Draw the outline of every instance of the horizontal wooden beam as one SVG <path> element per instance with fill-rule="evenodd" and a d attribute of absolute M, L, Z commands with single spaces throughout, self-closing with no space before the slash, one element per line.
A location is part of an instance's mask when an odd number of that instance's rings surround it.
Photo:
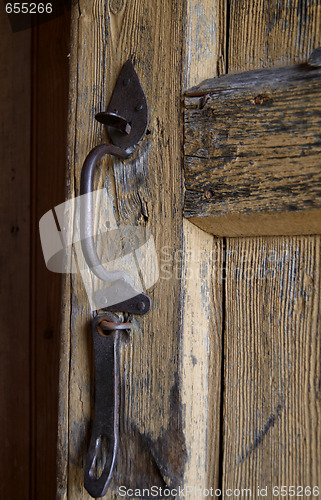
<path fill-rule="evenodd" d="M 320 90 L 321 68 L 302 64 L 288 67 L 244 72 L 207 80 L 187 92 L 185 99 L 185 125 L 184 142 L 185 192 L 184 215 L 201 228 L 218 236 L 321 234 L 321 94 Z"/>

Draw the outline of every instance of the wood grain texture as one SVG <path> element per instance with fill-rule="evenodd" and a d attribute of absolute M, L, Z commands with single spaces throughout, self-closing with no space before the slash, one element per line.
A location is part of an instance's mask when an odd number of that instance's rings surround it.
<path fill-rule="evenodd" d="M 307 61 L 313 49 L 320 45 L 321 33 L 321 0 L 292 0 L 288 2 L 281 0 L 258 0 L 254 1 L 242 0 L 237 1 L 231 0 L 230 4 L 229 27 L 228 72 L 242 71 L 264 67 L 283 66 Z"/>
<path fill-rule="evenodd" d="M 205 388 L 209 383 L 208 367 L 212 356 L 220 367 L 221 283 L 208 272 L 212 253 L 221 259 L 221 244 L 189 223 L 182 224 L 182 189 L 181 166 L 182 128 L 180 102 L 185 85 L 189 86 L 212 74 L 212 62 L 219 58 L 212 24 L 214 13 L 212 3 L 196 1 L 174 3 L 165 0 L 154 3 L 140 0 L 133 2 L 81 2 L 79 8 L 73 10 L 72 33 L 68 179 L 69 197 L 78 194 L 80 173 L 83 161 L 91 148 L 106 138 L 100 125 L 94 122 L 94 113 L 105 108 L 122 64 L 131 56 L 148 99 L 150 118 L 148 134 L 135 154 L 127 162 L 105 159 L 97 177 L 97 186 L 105 185 L 115 201 L 115 210 L 121 224 L 146 225 L 153 233 L 159 258 L 160 278 L 150 292 L 154 309 L 144 318 L 134 318 L 134 332 L 122 346 L 120 444 L 115 476 L 105 498 L 114 498 L 120 485 L 133 488 L 182 484 L 206 479 L 209 469 L 211 477 L 219 471 L 214 463 L 219 446 L 207 453 L 206 439 L 218 444 L 218 423 L 207 427 L 206 423 L 218 409 L 220 394 L 220 371 L 210 371 L 210 381 L 215 380 L 213 397 L 198 393 L 196 383 Z M 76 276 L 65 279 L 60 380 L 60 405 L 58 459 L 58 499 L 90 498 L 83 488 L 84 462 L 88 444 L 92 399 L 92 364 L 89 323 L 92 316 L 81 279 Z M 191 248 L 199 253 L 199 261 L 191 263 L 188 252 Z M 181 318 L 182 310 L 195 322 L 194 326 Z M 200 381 L 190 384 L 194 373 L 202 374 Z M 206 346 L 212 342 L 215 347 L 211 356 Z M 195 282 L 188 279 L 190 271 L 196 273 Z M 210 30 L 208 35 L 199 28 L 205 24 Z M 204 307 L 198 313 L 198 302 L 204 300 Z M 198 30 L 197 40 L 191 35 Z M 170 263 L 164 260 L 168 252 Z M 185 22 L 189 25 L 185 33 Z"/>
<path fill-rule="evenodd" d="M 31 113 L 30 102 L 31 80 L 31 32 L 22 32 L 13 34 L 5 10 L 1 8 L 0 19 L 1 40 L 0 53 L 0 82 L 1 96 L 0 105 L 1 127 L 1 196 L 0 225 L 2 246 L 1 251 L 1 271 L 0 306 L 1 332 L 0 368 L 0 422 L 1 436 L 0 463 L 4 474 L 0 486 L 0 498 L 15 499 L 18 493 L 13 488 L 19 478 L 20 489 L 19 496 L 22 500 L 29 499 L 30 475 L 31 464 L 29 459 L 30 445 L 30 343 L 28 334 L 30 317 L 29 295 L 30 285 L 29 265 L 30 259 L 30 131 L 29 126 Z"/>
<path fill-rule="evenodd" d="M 257 487 L 268 487 L 268 498 L 272 498 L 272 485 L 318 485 L 321 473 L 320 426 L 321 411 L 320 398 L 320 237 L 228 239 L 226 251 L 227 266 L 226 275 L 226 310 L 224 444 L 224 486 L 232 488 L 251 488 L 256 495 Z"/>
<path fill-rule="evenodd" d="M 134 156 L 127 162 L 114 162 L 115 177 L 108 172 L 106 184 L 110 193 L 117 196 L 117 210 L 121 221 L 147 224 L 154 234 L 157 251 L 169 244 L 173 252 L 180 247 L 182 216 L 182 189 L 180 165 L 180 149 L 181 145 L 179 104 L 181 88 L 181 66 L 183 3 L 173 4 L 164 0 L 155 4 L 146 1 L 124 2 L 117 9 L 113 2 L 83 2 L 74 10 L 72 39 L 71 94 L 69 134 L 70 196 L 78 193 L 81 166 L 89 150 L 104 138 L 102 127 L 94 122 L 94 114 L 106 106 L 122 64 L 131 56 L 148 99 L 150 114 L 150 132 Z M 133 333 L 122 347 L 120 446 L 114 481 L 106 496 L 111 499 L 120 484 L 129 487 L 174 484 L 182 477 L 186 452 L 181 428 L 180 383 L 178 375 L 180 331 L 177 311 L 180 298 L 179 280 L 174 277 L 170 280 L 160 279 L 150 292 L 154 307 L 147 318 L 135 318 Z M 68 443 L 67 450 L 59 456 L 68 454 L 68 462 L 62 461 L 59 474 L 58 498 L 90 498 L 83 488 L 84 462 L 88 443 L 92 396 L 89 322 L 92 314 L 80 278 L 74 277 L 72 283 L 72 294 L 66 298 L 65 323 L 67 328 L 63 330 L 63 344 L 68 350 L 63 352 L 62 379 L 68 380 L 69 398 L 65 391 L 65 399 L 61 399 L 60 442 Z M 106 166 L 112 163 L 104 161 L 98 185 L 106 178 Z M 70 344 L 70 364 L 68 359 Z"/>
<path fill-rule="evenodd" d="M 181 292 L 180 321 L 182 333 L 181 354 L 182 404 L 184 409 L 182 413 L 182 426 L 185 438 L 187 457 L 182 484 L 196 487 L 219 486 L 219 455 L 221 440 L 220 417 L 221 399 L 222 313 L 223 306 L 222 299 L 222 278 L 223 242 L 203 232 L 185 218 L 182 229 L 183 243 L 179 259 L 175 259 L 176 265 L 182 268 L 180 288 Z M 190 0 L 187 4 L 186 18 L 185 22 L 186 30 L 184 66 L 185 88 L 189 88 L 205 78 L 223 73 L 225 65 L 225 44 L 226 14 L 225 1 L 216 1 Z"/>
<path fill-rule="evenodd" d="M 227 357 L 225 365 L 223 468 L 222 489 L 263 485 L 268 488 L 270 499 L 273 485 L 282 482 L 287 486 L 320 482 L 320 437 L 316 434 L 320 425 L 320 401 L 317 387 L 320 379 L 319 352 L 320 236 L 239 239 L 226 238 L 226 296 L 225 353 Z M 230 4 L 230 31 L 235 34 L 230 38 L 228 65 L 229 71 L 242 70 L 279 65 L 290 65 L 304 59 L 312 49 L 320 44 L 320 2 L 300 2 L 301 21 L 297 22 L 298 2 L 237 2 L 233 0 Z M 267 19 L 275 19 L 272 36 Z"/>
<path fill-rule="evenodd" d="M 61 311 L 61 275 L 49 272 L 45 265 L 40 242 L 38 221 L 44 213 L 63 202 L 65 189 L 65 173 L 69 71 L 68 64 L 70 21 L 70 13 L 67 9 L 65 14 L 49 22 L 33 28 L 32 129 L 32 186 L 31 193 L 33 226 L 31 236 L 32 240 L 31 273 L 33 278 L 31 307 L 32 307 L 31 337 L 32 403 L 33 408 L 32 451 L 32 483 L 31 498 L 54 499 L 56 494 L 56 460 L 58 404 L 58 381 Z"/>
<path fill-rule="evenodd" d="M 202 231 L 186 220 L 183 225 L 184 244 L 181 255 L 182 263 L 181 286 L 183 294 L 180 314 L 182 330 L 182 386 L 183 426 L 188 459 L 186 464 L 183 485 L 206 488 L 209 484 L 217 488 L 219 484 L 220 415 L 221 400 L 222 310 L 222 268 L 223 256 L 221 240 L 214 240 L 212 236 Z"/>
<path fill-rule="evenodd" d="M 225 71 L 226 58 L 225 53 L 226 48 L 225 44 L 226 34 L 226 0 L 203 1 L 197 0 L 188 0 L 187 5 L 186 14 L 184 22 L 184 29 L 186 33 L 184 46 L 185 46 L 184 68 L 183 77 L 185 78 L 184 87 L 186 89 L 198 84 L 204 79 L 223 74 Z"/>
<path fill-rule="evenodd" d="M 197 225 L 211 233 L 222 236 L 263 235 L 268 234 L 316 234 L 321 232 L 321 214 L 320 210 L 321 176 L 319 163 L 320 147 L 320 109 L 321 105 L 320 84 L 321 71 L 305 64 L 280 68 L 265 69 L 224 76 L 219 79 L 208 80 L 188 91 L 185 101 L 184 167 L 186 191 L 184 205 L 184 215 Z"/>

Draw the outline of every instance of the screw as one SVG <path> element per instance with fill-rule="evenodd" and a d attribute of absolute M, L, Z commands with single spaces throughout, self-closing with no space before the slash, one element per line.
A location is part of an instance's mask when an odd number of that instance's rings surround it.
<path fill-rule="evenodd" d="M 261 95 L 259 95 L 255 97 L 254 101 L 256 105 L 262 105 L 264 102 L 264 97 Z"/>
<path fill-rule="evenodd" d="M 204 194 L 207 199 L 209 199 L 213 197 L 214 193 L 211 191 L 205 191 L 205 192 Z"/>

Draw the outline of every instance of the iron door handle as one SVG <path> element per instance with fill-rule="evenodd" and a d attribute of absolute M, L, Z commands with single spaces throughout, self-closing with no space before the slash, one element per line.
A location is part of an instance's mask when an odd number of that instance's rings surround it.
<path fill-rule="evenodd" d="M 88 155 L 81 171 L 80 194 L 85 196 L 80 205 L 80 231 L 82 251 L 87 264 L 94 274 L 102 280 L 115 284 L 119 298 L 122 296 L 126 299 L 103 308 L 109 311 L 111 309 L 132 314 L 145 314 L 150 310 L 151 300 L 147 295 L 137 290 L 126 272 L 122 271 L 108 271 L 103 265 L 98 255 L 93 235 L 94 211 L 92 194 L 94 183 L 94 177 L 97 164 L 104 155 L 111 155 L 121 158 L 128 158 L 145 134 L 148 121 L 148 110 L 146 98 L 136 73 L 131 62 L 127 61 L 120 74 L 107 111 L 96 115 L 97 120 L 107 125 L 112 143 L 97 145 Z M 116 315 L 106 312 L 95 317 L 92 322 L 95 366 L 95 412 L 85 469 L 84 485 L 90 495 L 95 498 L 105 495 L 112 478 L 116 460 L 118 445 L 119 413 L 119 330 L 131 329 L 131 323 L 121 323 Z M 106 453 L 99 468 L 99 455 Z"/>
<path fill-rule="evenodd" d="M 100 159 L 107 154 L 115 156 L 119 158 L 126 158 L 129 156 L 127 152 L 120 148 L 112 144 L 101 144 L 92 149 L 85 161 L 81 173 L 80 194 L 85 195 L 80 205 L 80 230 L 82 251 L 85 259 L 88 266 L 95 275 L 102 280 L 111 283 L 117 282 L 117 295 L 131 298 L 113 305 L 111 309 L 134 314 L 143 314 L 149 311 L 151 303 L 149 297 L 145 294 L 138 291 L 135 287 L 127 273 L 123 271 L 107 271 L 98 256 L 93 234 L 94 216 L 94 209 L 91 194 L 93 190 L 94 178 L 96 167 Z M 107 303 L 105 309 L 110 309 Z"/>
<path fill-rule="evenodd" d="M 119 435 L 119 330 L 131 329 L 131 323 L 119 323 L 118 318 L 109 312 L 101 315 L 96 316 L 92 323 L 92 332 L 94 348 L 95 368 L 95 416 L 86 461 L 84 483 L 86 489 L 93 498 L 104 496 L 108 488 L 112 478 L 116 461 Z"/>

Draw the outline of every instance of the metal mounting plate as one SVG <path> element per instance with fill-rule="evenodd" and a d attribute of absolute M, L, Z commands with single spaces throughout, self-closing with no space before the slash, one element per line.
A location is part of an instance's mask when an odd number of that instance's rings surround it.
<path fill-rule="evenodd" d="M 96 115 L 96 119 L 107 126 L 110 139 L 113 144 L 124 150 L 129 154 L 132 153 L 145 134 L 148 124 L 148 106 L 146 98 L 137 74 L 131 61 L 129 59 L 124 65 L 121 71 L 115 86 L 113 94 L 106 112 L 101 112 Z M 114 120 L 114 116 L 119 116 L 122 120 L 126 120 L 129 125 L 129 134 L 123 125 L 121 131 L 118 126 L 111 126 L 111 116 Z"/>

